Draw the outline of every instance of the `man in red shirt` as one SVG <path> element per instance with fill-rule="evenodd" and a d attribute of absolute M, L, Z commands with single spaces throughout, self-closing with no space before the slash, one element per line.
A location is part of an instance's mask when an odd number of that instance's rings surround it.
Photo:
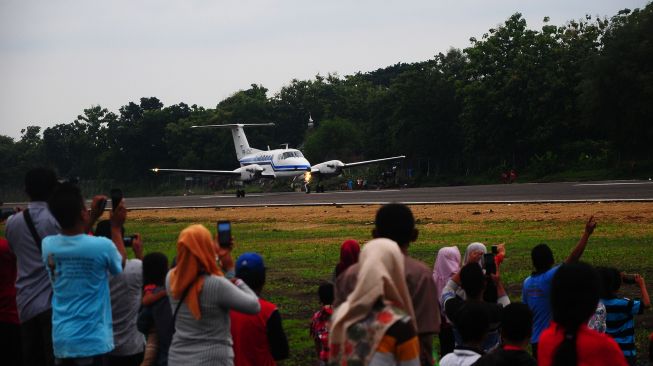
<path fill-rule="evenodd" d="M 283 329 L 280 315 L 276 305 L 260 297 L 265 281 L 265 268 L 262 257 L 255 253 L 243 253 L 236 262 L 236 276 L 244 281 L 259 297 L 259 302 L 261 310 L 258 314 L 252 315 L 245 314 L 230 310 L 231 324 L 231 331 L 233 340 L 234 366 L 275 366 L 277 361 L 288 357 L 289 349 L 287 339 Z"/>

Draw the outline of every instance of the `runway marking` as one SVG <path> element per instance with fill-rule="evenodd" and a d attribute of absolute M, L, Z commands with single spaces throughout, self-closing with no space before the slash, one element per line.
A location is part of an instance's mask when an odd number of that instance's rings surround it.
<path fill-rule="evenodd" d="M 650 182 L 619 182 L 599 183 L 586 183 L 576 184 L 573 186 L 604 186 L 625 185 L 644 185 L 653 184 L 653 182 L 649 181 Z"/>
<path fill-rule="evenodd" d="M 204 196 L 198 197 L 201 199 L 223 198 L 235 198 L 235 196 L 233 195 L 221 195 L 217 196 Z M 245 196 L 250 197 L 263 197 L 266 195 L 260 194 L 248 194 Z"/>

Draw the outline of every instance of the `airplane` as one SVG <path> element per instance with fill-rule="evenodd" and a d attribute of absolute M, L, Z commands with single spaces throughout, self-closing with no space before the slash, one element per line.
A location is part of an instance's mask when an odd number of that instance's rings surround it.
<path fill-rule="evenodd" d="M 295 179 L 301 176 L 304 180 L 306 193 L 310 193 L 310 182 L 313 176 L 318 180 L 317 187 L 317 193 L 325 190 L 319 185 L 322 179 L 338 176 L 342 173 L 343 169 L 382 162 L 404 159 L 405 155 L 350 163 L 345 163 L 339 160 L 332 160 L 313 165 L 312 166 L 299 150 L 289 148 L 287 143 L 283 149 L 263 150 L 251 148 L 244 132 L 244 127 L 267 126 L 275 126 L 274 122 L 264 124 L 230 124 L 191 126 L 191 128 L 229 128 L 232 134 L 235 150 L 240 167 L 233 170 L 206 170 L 155 168 L 151 169 L 154 173 L 163 172 L 173 172 L 227 176 L 232 178 L 241 185 L 245 183 L 250 183 L 259 179 Z M 237 197 L 245 197 L 245 190 L 238 189 L 236 193 Z"/>

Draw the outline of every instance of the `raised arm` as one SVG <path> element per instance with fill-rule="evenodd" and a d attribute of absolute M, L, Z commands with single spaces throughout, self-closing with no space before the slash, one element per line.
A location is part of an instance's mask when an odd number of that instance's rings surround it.
<path fill-rule="evenodd" d="M 649 308 L 651 307 L 651 303 L 644 279 L 641 275 L 637 274 L 636 276 L 635 274 L 635 281 L 638 285 L 640 288 L 641 294 L 642 304 L 645 308 Z"/>
<path fill-rule="evenodd" d="M 112 240 L 122 258 L 122 267 L 124 268 L 126 262 L 127 256 L 126 250 L 124 244 L 122 234 L 122 228 L 126 219 L 126 214 L 127 210 L 124 206 L 124 200 L 119 205 L 111 214 L 110 223 L 111 221 L 111 234 Z"/>
<path fill-rule="evenodd" d="M 565 261 L 568 264 L 575 263 L 579 261 L 584 251 L 589 239 L 597 225 L 596 221 L 594 219 L 592 215 L 587 222 L 585 226 L 584 232 L 579 241 Z"/>

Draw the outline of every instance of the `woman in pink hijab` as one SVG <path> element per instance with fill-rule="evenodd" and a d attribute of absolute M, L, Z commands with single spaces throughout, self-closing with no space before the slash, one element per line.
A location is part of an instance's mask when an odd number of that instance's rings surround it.
<path fill-rule="evenodd" d="M 442 309 L 440 299 L 442 290 L 451 277 L 461 269 L 461 255 L 459 249 L 455 246 L 441 248 L 438 252 L 433 269 L 433 278 L 436 284 L 437 296 L 437 301 Z M 455 345 L 454 340 L 453 328 L 444 315 L 441 315 L 441 329 L 439 334 L 440 344 L 440 357 L 453 351 Z"/>
<path fill-rule="evenodd" d="M 340 249 L 340 260 L 335 269 L 334 283 L 336 278 L 348 268 L 352 265 L 358 262 L 360 251 L 360 246 L 357 241 L 352 239 L 348 239 L 343 242 Z"/>

